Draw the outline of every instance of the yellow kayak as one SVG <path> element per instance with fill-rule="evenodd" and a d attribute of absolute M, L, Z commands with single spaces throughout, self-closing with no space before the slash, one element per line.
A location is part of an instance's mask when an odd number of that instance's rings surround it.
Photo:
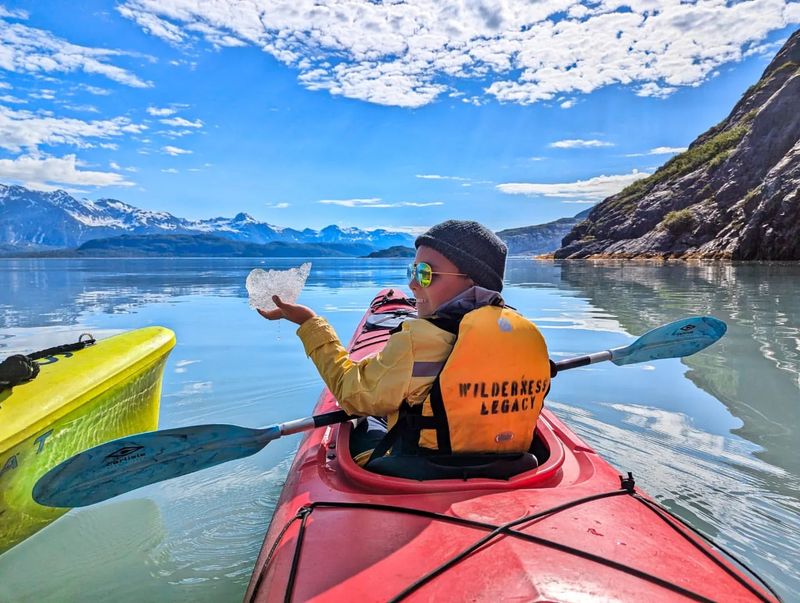
<path fill-rule="evenodd" d="M 34 380 L 0 391 L 0 554 L 28 537 L 68 510 L 39 506 L 31 497 L 32 485 L 50 468 L 80 451 L 112 439 L 157 428 L 162 376 L 168 354 L 175 344 L 174 332 L 162 327 L 149 327 L 113 336 L 77 351 L 55 355 L 38 361 L 41 370 Z"/>

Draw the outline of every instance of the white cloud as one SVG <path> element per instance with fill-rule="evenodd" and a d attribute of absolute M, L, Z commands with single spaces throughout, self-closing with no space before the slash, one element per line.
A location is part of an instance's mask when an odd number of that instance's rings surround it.
<path fill-rule="evenodd" d="M 107 89 L 95 86 L 87 85 L 81 85 L 80 87 L 91 94 L 98 96 L 107 96 L 111 94 L 111 91 Z"/>
<path fill-rule="evenodd" d="M 55 91 L 50 89 L 41 89 L 36 92 L 30 94 L 29 97 L 42 100 L 51 100 L 55 99 Z"/>
<path fill-rule="evenodd" d="M 131 123 L 129 119 L 122 117 L 105 120 L 86 121 L 70 118 L 58 118 L 26 111 L 16 111 L 0 105 L 0 147 L 13 152 L 20 152 L 23 148 L 33 151 L 40 145 L 49 145 L 66 144 L 84 148 L 92 146 L 86 139 L 98 138 L 104 139 L 139 133 L 145 130 L 146 126 Z"/>
<path fill-rule="evenodd" d="M 419 179 L 438 180 L 443 180 L 460 181 L 465 182 L 471 180 L 468 178 L 453 176 L 448 176 L 433 174 L 418 174 L 414 176 Z"/>
<path fill-rule="evenodd" d="M 177 169 L 173 168 L 168 168 L 164 169 L 161 169 L 161 172 L 171 174 L 175 174 L 179 173 Z"/>
<path fill-rule="evenodd" d="M 79 112 L 98 113 L 100 112 L 98 108 L 92 105 L 80 105 L 64 104 L 63 107 L 69 110 Z"/>
<path fill-rule="evenodd" d="M 0 98 L 0 102 L 3 102 L 11 104 L 27 104 L 28 102 L 27 100 L 18 98 L 11 95 L 2 95 Z"/>
<path fill-rule="evenodd" d="M 781 39 L 770 43 L 766 43 L 757 45 L 753 45 L 745 52 L 744 56 L 747 57 L 756 55 L 771 56 L 777 53 L 780 48 L 784 45 L 787 40 L 785 39 Z"/>
<path fill-rule="evenodd" d="M 666 147 L 662 146 L 651 149 L 648 154 L 650 155 L 673 154 L 680 153 L 686 151 L 688 147 Z"/>
<path fill-rule="evenodd" d="M 378 203 L 382 200 L 379 198 L 353 198 L 355 199 L 331 200 L 320 200 L 319 203 L 337 205 L 345 207 L 389 207 L 390 205 Z"/>
<path fill-rule="evenodd" d="M 530 161 L 537 162 L 546 160 L 546 157 L 542 156 L 533 156 L 528 158 Z"/>
<path fill-rule="evenodd" d="M 166 125 L 177 127 L 202 128 L 204 124 L 200 119 L 193 122 L 180 117 L 175 117 L 177 118 L 161 119 L 160 122 Z"/>
<path fill-rule="evenodd" d="M 129 71 L 106 62 L 112 58 L 130 54 L 122 51 L 87 47 L 72 44 L 44 30 L 17 23 L 10 23 L 0 20 L 0 68 L 19 73 L 29 73 L 58 72 L 67 73 L 78 71 L 94 75 L 100 75 L 118 83 L 133 87 L 143 88 L 153 86 L 148 82 L 144 81 Z"/>
<path fill-rule="evenodd" d="M 10 18 L 15 19 L 26 20 L 30 17 L 26 11 L 20 9 L 16 10 L 10 10 L 1 5 L 0 6 L 0 18 Z"/>
<path fill-rule="evenodd" d="M 635 90 L 635 95 L 642 97 L 666 98 L 676 91 L 677 87 L 667 86 L 661 86 L 653 82 L 649 82 L 639 87 Z"/>
<path fill-rule="evenodd" d="M 155 132 L 155 134 L 164 136 L 170 138 L 179 138 L 188 135 L 196 133 L 196 131 L 192 130 L 162 130 Z"/>
<path fill-rule="evenodd" d="M 174 156 L 190 154 L 192 153 L 192 151 L 172 146 L 167 145 L 167 146 L 162 147 L 162 151 L 170 155 Z"/>
<path fill-rule="evenodd" d="M 0 81 L 0 89 L 4 89 L 9 90 L 13 88 L 9 83 L 2 81 Z"/>
<path fill-rule="evenodd" d="M 352 208 L 356 207 L 379 208 L 408 207 L 423 207 L 444 205 L 444 202 L 397 202 L 393 203 L 385 202 L 381 202 L 381 198 L 356 198 L 354 199 L 330 200 L 320 200 L 319 203 L 335 205 Z"/>
<path fill-rule="evenodd" d="M 604 199 L 619 192 L 627 186 L 639 179 L 646 177 L 651 174 L 634 170 L 630 174 L 614 175 L 607 176 L 603 175 L 567 183 L 507 183 L 499 184 L 496 188 L 503 193 L 510 194 L 586 200 L 590 202 Z"/>
<path fill-rule="evenodd" d="M 571 108 L 576 105 L 576 100 L 574 99 L 570 99 L 563 102 L 558 106 L 563 109 L 567 109 Z"/>
<path fill-rule="evenodd" d="M 166 117 L 172 115 L 178 111 L 172 108 L 159 108 L 150 106 L 146 110 L 149 115 L 157 117 Z"/>
<path fill-rule="evenodd" d="M 264 205 L 268 208 L 275 209 L 283 209 L 287 208 L 291 205 L 290 204 L 286 202 L 281 202 L 277 203 L 267 203 Z"/>
<path fill-rule="evenodd" d="M 589 140 L 583 139 L 567 139 L 554 142 L 549 144 L 549 147 L 562 149 L 579 148 L 589 148 L 610 147 L 615 145 L 612 143 L 593 139 Z"/>
<path fill-rule="evenodd" d="M 748 53 L 761 52 L 768 33 L 800 21 L 800 4 L 791 0 L 768 0 L 683 2 L 679 0 L 542 0 L 532 2 L 524 0 L 449 2 L 422 0 L 411 2 L 356 0 L 254 0 L 235 4 L 189 0 L 126 0 L 116 9 L 148 32 L 180 47 L 202 38 L 217 48 L 246 44 L 263 50 L 298 72 L 298 79 L 306 88 L 380 104 L 419 108 L 442 95 L 452 96 L 468 79 L 485 85 L 481 102 L 488 98 L 524 104 L 587 93 L 609 85 L 627 85 L 639 95 L 665 96 L 678 88 L 703 83 L 721 65 L 742 60 Z"/>
<path fill-rule="evenodd" d="M 687 150 L 687 147 L 671 147 L 664 146 L 651 149 L 647 152 L 641 153 L 626 154 L 625 157 L 637 157 L 655 155 L 676 154 L 681 153 Z"/>
<path fill-rule="evenodd" d="M 53 157 L 38 157 L 27 155 L 13 159 L 0 159 L 0 179 L 22 182 L 26 186 L 40 190 L 53 190 L 64 184 L 92 186 L 130 186 L 134 184 L 126 180 L 118 173 L 81 170 L 75 155 L 67 155 L 61 158 Z"/>

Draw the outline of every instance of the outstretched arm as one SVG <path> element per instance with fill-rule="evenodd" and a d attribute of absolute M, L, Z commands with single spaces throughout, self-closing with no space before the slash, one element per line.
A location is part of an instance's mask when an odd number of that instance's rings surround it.
<path fill-rule="evenodd" d="M 278 307 L 270 311 L 257 310 L 265 319 L 274 320 L 283 318 L 300 325 L 297 331 L 307 354 L 314 363 L 321 377 L 340 405 L 348 414 L 382 416 L 396 412 L 403 400 L 407 398 L 412 377 L 413 358 L 410 334 L 404 331 L 392 335 L 383 350 L 376 355 L 353 362 L 331 325 L 307 306 L 284 303 L 277 296 L 272 299 Z"/>

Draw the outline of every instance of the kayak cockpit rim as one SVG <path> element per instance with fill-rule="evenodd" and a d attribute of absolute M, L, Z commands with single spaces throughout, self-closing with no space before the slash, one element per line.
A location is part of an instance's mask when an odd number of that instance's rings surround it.
<path fill-rule="evenodd" d="M 338 426 L 335 447 L 339 452 L 336 456 L 338 467 L 344 477 L 362 487 L 385 493 L 414 493 L 474 490 L 510 490 L 524 488 L 534 488 L 543 486 L 553 478 L 564 464 L 566 456 L 563 444 L 552 429 L 546 418 L 542 414 L 537 427 L 537 436 L 548 450 L 549 454 L 546 460 L 537 467 L 506 479 L 472 478 L 466 479 L 434 479 L 422 481 L 413 479 L 382 475 L 368 470 L 358 465 L 349 453 L 350 436 L 353 429 L 353 423 L 349 421 Z"/>

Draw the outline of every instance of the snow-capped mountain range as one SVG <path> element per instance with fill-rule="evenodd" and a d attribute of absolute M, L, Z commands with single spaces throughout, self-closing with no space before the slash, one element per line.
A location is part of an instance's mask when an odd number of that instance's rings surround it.
<path fill-rule="evenodd" d="M 75 248 L 90 240 L 129 234 L 209 234 L 233 240 L 262 244 L 277 241 L 291 243 L 358 243 L 381 249 L 396 245 L 413 246 L 413 237 L 409 234 L 380 229 L 366 230 L 355 228 L 342 228 L 332 225 L 317 231 L 310 229 L 298 230 L 271 225 L 257 220 L 246 213 L 240 213 L 231 218 L 222 217 L 193 221 L 177 217 L 168 213 L 143 210 L 114 199 L 100 199 L 96 201 L 76 198 L 64 191 L 44 192 L 32 190 L 19 186 L 0 185 L 0 246 L 9 249 L 52 249 Z"/>

